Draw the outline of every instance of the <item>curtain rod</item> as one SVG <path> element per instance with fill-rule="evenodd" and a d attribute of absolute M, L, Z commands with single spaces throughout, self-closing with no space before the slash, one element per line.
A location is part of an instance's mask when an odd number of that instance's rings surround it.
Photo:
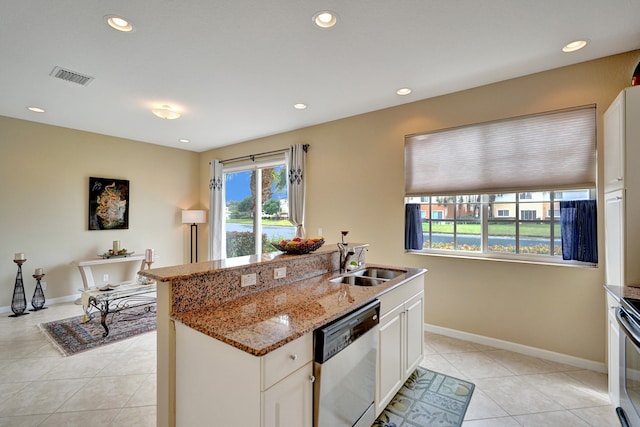
<path fill-rule="evenodd" d="M 247 160 L 251 160 L 253 162 L 258 158 L 272 156 L 272 155 L 285 153 L 289 151 L 289 149 L 280 149 L 282 150 L 277 150 L 266 152 L 256 154 L 252 154 L 244 156 L 223 160 L 219 163 L 225 164 L 223 163 L 231 163 L 239 161 Z M 307 152 L 310 145 L 305 143 L 303 146 L 303 151 Z"/>

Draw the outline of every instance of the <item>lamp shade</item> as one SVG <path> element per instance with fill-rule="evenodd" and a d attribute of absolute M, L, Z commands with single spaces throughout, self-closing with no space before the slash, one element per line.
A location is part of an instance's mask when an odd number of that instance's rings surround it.
<path fill-rule="evenodd" d="M 206 216 L 204 210 L 182 210 L 182 223 L 187 224 L 202 223 L 206 223 Z"/>

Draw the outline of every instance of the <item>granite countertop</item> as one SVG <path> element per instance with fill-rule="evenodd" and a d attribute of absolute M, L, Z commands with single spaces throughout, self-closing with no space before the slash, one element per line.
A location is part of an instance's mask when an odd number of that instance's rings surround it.
<path fill-rule="evenodd" d="M 627 298 L 636 299 L 640 300 L 640 287 L 632 286 L 604 285 L 605 290 L 617 299 L 619 300 L 623 298 Z"/>
<path fill-rule="evenodd" d="M 259 255 L 254 255 L 238 257 L 209 261 L 204 261 L 195 263 L 156 268 L 149 270 L 141 270 L 139 274 L 158 281 L 171 281 L 188 278 L 195 276 L 215 273 L 221 271 L 237 268 L 260 265 L 278 260 L 294 260 L 300 257 L 299 255 L 290 255 L 280 252 L 272 252 Z M 326 253 L 336 252 L 337 250 L 333 244 L 323 246 L 309 255 L 316 255 Z M 356 243 L 349 246 L 361 246 L 367 244 Z"/>
<path fill-rule="evenodd" d="M 382 294 L 403 284 L 409 280 L 424 274 L 426 269 L 394 267 L 367 264 L 367 267 L 377 267 L 406 270 L 406 273 L 377 286 L 359 286 L 330 282 L 329 279 L 338 276 L 336 272 L 325 274 L 238 298 L 212 307 L 206 307 L 173 314 L 174 319 L 198 331 L 256 356 L 261 356 L 373 300 Z"/>

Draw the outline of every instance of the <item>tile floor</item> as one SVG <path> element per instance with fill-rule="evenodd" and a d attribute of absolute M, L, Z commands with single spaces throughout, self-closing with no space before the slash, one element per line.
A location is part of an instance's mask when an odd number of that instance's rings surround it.
<path fill-rule="evenodd" d="M 79 315 L 81 308 L 73 303 L 63 303 L 17 318 L 9 318 L 7 313 L 0 314 L 0 426 L 137 426 L 155 426 L 156 393 L 155 382 L 156 361 L 155 332 L 147 334 L 87 352 L 63 358 L 36 327 L 38 323 Z M 606 375 L 444 336 L 426 333 L 424 367 L 473 382 L 476 386 L 463 426 L 468 427 L 501 426 L 579 426 L 616 427 L 620 425 L 608 400 Z"/>
<path fill-rule="evenodd" d="M 130 426 L 143 427 L 156 425 L 156 343 L 156 333 L 152 332 L 93 350 L 68 357 L 62 357 L 37 327 L 38 323 L 70 317 L 81 314 L 81 307 L 70 302 L 50 306 L 46 309 L 16 318 L 7 317 L 10 313 L 0 313 L 0 426 L 92 426 Z"/>
<path fill-rule="evenodd" d="M 476 386 L 462 427 L 565 427 L 569 426 L 620 427 L 615 411 L 608 398 L 606 374 L 596 372 L 457 339 L 425 332 L 425 358 L 421 365 L 429 369 L 473 382 Z"/>

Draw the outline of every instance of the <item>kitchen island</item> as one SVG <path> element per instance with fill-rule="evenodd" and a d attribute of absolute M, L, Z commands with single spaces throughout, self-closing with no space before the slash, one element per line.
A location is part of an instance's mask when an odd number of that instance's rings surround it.
<path fill-rule="evenodd" d="M 406 273 L 377 286 L 367 287 L 332 282 L 328 280 L 338 275 L 339 255 L 336 245 L 328 245 L 313 253 L 304 255 L 288 255 L 276 253 L 148 270 L 140 273 L 158 281 L 158 426 L 176 426 L 176 399 L 181 412 L 204 406 L 193 401 L 209 402 L 202 410 L 208 411 L 212 418 L 225 425 L 225 414 L 211 412 L 216 404 L 230 414 L 239 409 L 244 420 L 259 420 L 254 425 L 269 425 L 260 409 L 269 404 L 269 391 L 294 374 L 305 379 L 311 374 L 312 331 L 317 328 L 375 299 L 388 294 L 388 311 L 399 319 L 389 325 L 406 328 L 404 319 L 409 317 L 404 294 L 394 297 L 396 289 L 411 289 L 410 294 L 420 293 L 418 309 L 411 312 L 420 324 L 419 335 L 414 331 L 419 340 L 419 355 L 422 355 L 422 315 L 423 269 L 402 268 Z M 242 276 L 254 274 L 256 285 L 242 287 Z M 280 367 L 281 359 L 292 360 L 290 368 Z M 275 268 L 286 268 L 286 275 L 275 275 Z M 176 367 L 180 371 L 180 385 L 176 381 Z M 398 355 L 407 356 L 406 349 L 398 350 Z M 176 327 L 180 349 L 176 350 Z M 396 337 L 404 345 L 408 340 Z M 415 362 L 403 364 L 406 369 Z M 237 402 L 234 392 L 242 398 Z M 252 384 L 241 384 L 242 379 Z M 398 305 L 403 309 L 395 312 Z"/>

